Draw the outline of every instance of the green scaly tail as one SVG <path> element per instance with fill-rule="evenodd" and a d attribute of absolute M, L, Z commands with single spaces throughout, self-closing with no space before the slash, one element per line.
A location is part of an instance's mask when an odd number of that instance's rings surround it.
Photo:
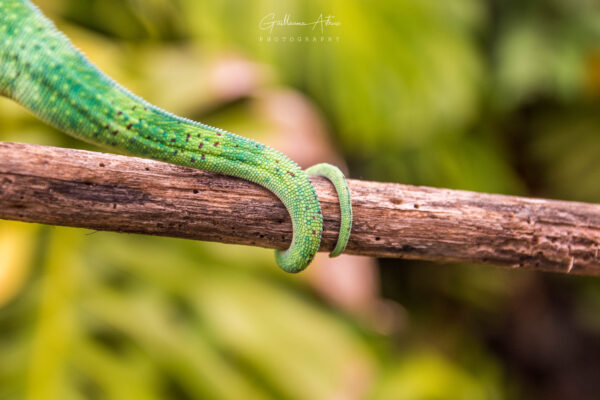
<path fill-rule="evenodd" d="M 11 98 L 27 108 L 44 121 L 83 140 L 131 154 L 204 170 L 218 172 L 252 181 L 267 188 L 279 197 L 291 215 L 294 231 L 291 246 L 285 251 L 276 251 L 276 262 L 287 272 L 298 272 L 304 269 L 313 259 L 320 246 L 323 222 L 319 200 L 306 172 L 284 155 L 262 144 L 217 128 L 176 116 L 148 103 L 122 87 L 89 62 L 49 20 L 28 0 L 0 0 L 0 94 Z M 332 256 L 340 254 L 347 243 L 351 227 L 352 213 L 349 191 L 343 175 L 337 168 L 326 164 L 320 164 L 308 170 L 310 174 L 322 175 L 333 181 L 338 192 L 342 213 L 340 236 Z"/>

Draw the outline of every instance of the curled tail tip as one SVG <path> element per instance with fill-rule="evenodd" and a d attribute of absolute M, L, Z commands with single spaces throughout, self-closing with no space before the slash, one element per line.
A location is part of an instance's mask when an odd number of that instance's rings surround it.
<path fill-rule="evenodd" d="M 329 258 L 332 258 L 340 256 L 345 250 L 345 245 L 343 248 L 339 249 L 337 247 L 332 251 L 329 254 Z"/>
<path fill-rule="evenodd" d="M 340 232 L 337 243 L 336 242 L 336 247 L 330 252 L 329 257 L 332 258 L 340 256 L 345 251 L 348 241 L 350 234 L 348 230 L 348 234 L 344 234 Z"/>
<path fill-rule="evenodd" d="M 275 250 L 276 261 L 279 267 L 284 271 L 288 273 L 298 273 L 306 269 L 311 262 L 312 262 L 314 258 L 314 254 L 309 255 L 308 260 L 300 256 L 294 256 L 290 254 L 289 249 L 285 251 Z"/>
<path fill-rule="evenodd" d="M 345 249 L 350 236 L 353 219 L 352 205 L 350 191 L 345 177 L 342 171 L 337 167 L 333 165 L 325 163 L 321 163 L 308 168 L 306 171 L 308 175 L 316 175 L 325 177 L 332 182 L 338 195 L 341 215 L 340 216 L 340 228 L 338 236 L 338 240 L 334 249 L 328 256 L 332 258 L 341 255 Z"/>

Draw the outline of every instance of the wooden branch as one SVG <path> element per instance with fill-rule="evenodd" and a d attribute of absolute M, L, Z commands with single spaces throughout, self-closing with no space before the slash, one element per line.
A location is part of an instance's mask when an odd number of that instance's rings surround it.
<path fill-rule="evenodd" d="M 265 189 L 240 179 L 144 159 L 78 150 L 12 143 L 0 143 L 0 218 L 49 224 L 243 244 L 284 249 L 290 243 L 292 231 L 291 222 L 285 209 L 275 196 Z M 561 201 L 535 199 L 387 183 L 349 180 L 355 219 L 347 253 L 363 255 L 457 262 L 469 262 L 531 268 L 538 270 L 600 276 L 600 205 Z M 314 178 L 314 183 L 322 203 L 325 223 L 322 250 L 331 250 L 335 243 L 339 224 L 339 208 L 334 189 L 326 179 Z"/>

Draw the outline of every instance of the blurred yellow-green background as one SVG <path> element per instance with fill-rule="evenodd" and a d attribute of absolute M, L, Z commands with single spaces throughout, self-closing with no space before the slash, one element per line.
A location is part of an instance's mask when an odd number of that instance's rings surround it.
<path fill-rule="evenodd" d="M 553 275 L 489 267 L 342 256 L 334 261 L 322 256 L 304 273 L 290 277 L 276 268 L 271 250 L 0 221 L 0 399 L 424 399 L 596 399 L 600 390 L 600 282 L 596 279 Z M 37 0 L 38 4 L 91 60 L 126 87 L 167 110 L 271 144 L 305 166 L 326 160 L 344 166 L 353 178 L 592 202 L 600 202 L 600 2 L 596 0 L 388 0 L 277 0 L 242 1 L 226 0 Z M 49 128 L 16 104 L 0 98 L 0 140 L 99 150 Z M 319 22 L 319 15 L 335 23 L 300 26 L 284 22 Z M 263 30 L 267 22 L 283 21 Z"/>

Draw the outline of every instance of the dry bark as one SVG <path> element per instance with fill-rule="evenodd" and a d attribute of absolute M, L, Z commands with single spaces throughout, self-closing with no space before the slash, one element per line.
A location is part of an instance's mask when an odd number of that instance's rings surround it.
<path fill-rule="evenodd" d="M 244 180 L 145 159 L 78 150 L 12 143 L 0 143 L 0 218 L 111 231 L 138 233 L 285 249 L 291 239 L 292 225 L 285 208 L 271 192 Z M 600 275 L 600 205 L 489 194 L 388 183 L 349 180 L 354 210 L 354 224 L 346 253 L 372 256 L 489 264 L 584 275 Z M 339 208 L 332 184 L 322 178 L 313 178 L 314 183 L 323 206 L 324 230 L 321 250 L 331 250 L 335 244 L 339 223 Z"/>

